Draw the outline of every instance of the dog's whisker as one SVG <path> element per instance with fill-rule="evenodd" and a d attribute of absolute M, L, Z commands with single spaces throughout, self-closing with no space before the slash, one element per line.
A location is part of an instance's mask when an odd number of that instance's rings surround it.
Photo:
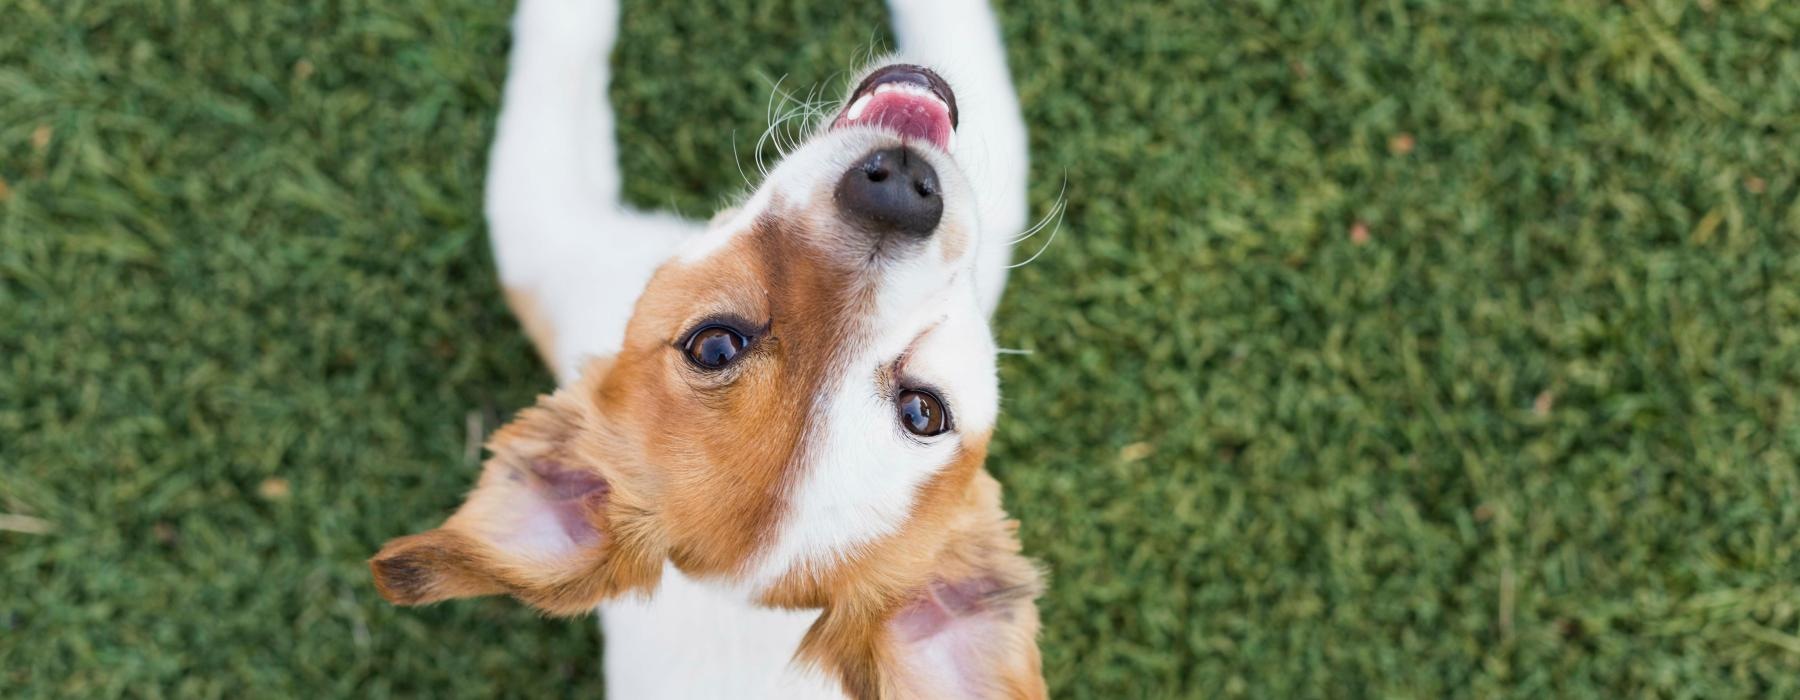
<path fill-rule="evenodd" d="M 772 143 L 780 156 L 784 158 L 791 152 L 792 146 L 784 139 L 788 136 L 782 127 L 795 117 L 795 113 L 790 111 L 776 118 L 765 130 L 758 143 L 757 148 L 759 155 L 764 143 Z"/>
<path fill-rule="evenodd" d="M 759 136 L 752 150 L 754 157 L 756 166 L 761 178 L 766 179 L 769 175 L 769 171 L 764 159 L 763 150 L 765 144 L 769 137 L 770 131 L 766 128 Z"/>
<path fill-rule="evenodd" d="M 791 119 L 798 120 L 800 127 L 796 130 L 784 130 L 775 135 L 776 146 L 784 155 L 796 150 L 803 134 L 822 124 L 835 110 L 831 109 L 839 100 L 826 100 L 819 97 L 822 86 L 815 84 L 809 88 L 804 98 L 782 89 L 779 82 L 772 87 L 771 105 L 766 115 L 771 124 L 785 124 Z M 781 101 L 778 106 L 774 102 L 775 95 L 780 95 Z"/>
<path fill-rule="evenodd" d="M 809 115 L 802 126 L 802 131 L 809 131 L 820 125 L 827 112 L 825 108 L 826 102 L 822 95 L 824 86 L 816 84 L 808 91 L 807 102 L 804 106 Z"/>
<path fill-rule="evenodd" d="M 1044 216 L 1030 227 L 1008 241 L 1008 245 L 1015 245 L 1030 239 L 1047 227 L 1060 212 L 1065 205 L 1060 200 L 1054 203 Z"/>
<path fill-rule="evenodd" d="M 1062 213 L 1066 210 L 1066 206 L 1057 208 L 1056 225 L 1051 230 L 1050 236 L 1039 250 L 1026 260 L 1012 265 L 1009 265 L 1007 269 L 1016 269 L 1027 265 L 1033 262 L 1041 256 L 1055 241 L 1059 232 L 1064 219 Z"/>
<path fill-rule="evenodd" d="M 781 126 L 792 117 L 793 111 L 787 106 L 796 100 L 780 87 L 788 76 L 784 75 L 771 83 L 771 92 L 765 108 L 765 118 L 769 125 L 759 137 L 754 150 L 758 170 L 763 178 L 768 178 L 769 171 L 763 155 L 763 149 L 766 144 L 773 143 L 779 157 L 785 157 L 792 149 L 782 141 Z M 777 102 L 778 95 L 782 101 Z"/>
<path fill-rule="evenodd" d="M 783 157 L 797 149 L 814 125 L 823 122 L 831 114 L 823 101 L 815 99 L 816 86 L 804 100 L 785 93 L 786 99 L 772 120 L 766 133 L 767 140 L 773 143 L 777 150 Z"/>
<path fill-rule="evenodd" d="M 768 175 L 768 171 L 764 163 L 762 152 L 762 147 L 763 137 L 759 136 L 757 142 L 752 149 L 754 163 L 759 173 L 759 178 L 766 179 Z"/>
<path fill-rule="evenodd" d="M 765 121 L 770 122 L 774 120 L 777 107 L 775 100 L 776 96 L 781 93 L 780 88 L 781 83 L 786 79 L 787 75 L 785 73 L 771 83 L 771 91 L 765 105 Z M 762 76 L 765 81 L 768 80 L 766 76 Z"/>
<path fill-rule="evenodd" d="M 744 170 L 742 166 L 741 156 L 737 142 L 737 131 L 734 127 L 731 132 L 731 140 L 734 163 L 747 188 L 754 189 L 755 185 Z"/>
<path fill-rule="evenodd" d="M 1049 211 L 1036 223 L 1009 241 L 1009 245 L 1015 245 L 1033 237 L 1049 224 L 1053 218 L 1059 220 L 1067 205 L 1066 195 L 1067 177 L 1065 173 L 1058 195 Z"/>
<path fill-rule="evenodd" d="M 784 105 L 788 103 L 798 103 L 805 104 L 805 102 L 795 97 L 790 93 L 781 89 L 779 81 L 776 85 L 772 86 L 772 92 L 781 95 Z"/>
<path fill-rule="evenodd" d="M 764 114 L 770 126 L 758 143 L 759 160 L 763 143 L 772 143 L 780 157 L 785 157 L 798 148 L 800 137 L 787 127 L 790 121 L 798 118 L 808 122 L 823 112 L 813 98 L 816 93 L 817 85 L 809 89 L 807 98 L 802 99 L 782 88 L 786 75 L 771 85 L 771 94 Z M 760 167 L 766 177 L 767 167 Z"/>

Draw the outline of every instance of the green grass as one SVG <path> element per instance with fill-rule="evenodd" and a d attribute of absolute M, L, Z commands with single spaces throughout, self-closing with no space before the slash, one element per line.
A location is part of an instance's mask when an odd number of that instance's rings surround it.
<path fill-rule="evenodd" d="M 1759 1 L 1062 3 L 1016 0 L 1000 8 L 1034 149 L 1034 209 L 1044 211 L 1067 179 L 1069 213 L 1053 248 L 1014 275 L 996 324 L 1001 344 L 1034 352 L 1003 359 L 1004 411 L 992 460 L 1030 549 L 1055 571 L 1043 608 L 1045 670 L 1058 697 L 1793 696 L 1800 693 L 1800 3 Z M 473 478 L 468 429 L 488 429 L 551 383 L 501 304 L 484 235 L 479 195 L 508 44 L 506 4 L 460 0 L 2 0 L 0 13 L 0 511 L 50 523 L 51 533 L 0 532 L 0 693 L 10 697 L 565 696 L 599 693 L 600 636 L 591 620 L 543 620 L 505 599 L 401 611 L 378 600 L 362 562 L 384 539 L 435 524 Z M 732 2 L 717 10 L 632 1 L 617 59 L 628 191 L 635 202 L 704 215 L 742 184 L 733 157 L 749 162 L 774 78 L 800 89 L 832 79 L 887 35 L 878 2 Z"/>

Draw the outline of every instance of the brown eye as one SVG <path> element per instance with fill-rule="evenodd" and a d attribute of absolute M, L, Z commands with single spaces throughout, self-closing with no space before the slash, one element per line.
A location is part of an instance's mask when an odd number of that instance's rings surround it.
<path fill-rule="evenodd" d="M 922 436 L 935 436 L 948 430 L 948 416 L 940 400 L 934 395 L 928 392 L 917 390 L 906 390 L 901 393 L 897 403 L 901 423 L 911 433 Z"/>
<path fill-rule="evenodd" d="M 722 368 L 734 360 L 748 343 L 742 334 L 723 326 L 709 326 L 696 331 L 686 343 L 686 352 L 690 360 L 703 368 L 712 369 Z"/>

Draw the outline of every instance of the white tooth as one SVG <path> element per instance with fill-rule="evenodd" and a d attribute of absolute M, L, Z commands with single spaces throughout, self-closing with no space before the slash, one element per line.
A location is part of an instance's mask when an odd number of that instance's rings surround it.
<path fill-rule="evenodd" d="M 925 97 L 947 108 L 947 103 L 933 91 L 928 87 L 909 83 L 904 87 L 905 91 L 912 95 Z"/>
<path fill-rule="evenodd" d="M 873 94 L 866 94 L 854 101 L 845 116 L 847 121 L 857 121 L 873 97 Z"/>
<path fill-rule="evenodd" d="M 954 153 L 955 146 L 957 139 L 957 134 L 953 129 L 949 135 L 946 142 L 945 151 Z"/>
<path fill-rule="evenodd" d="M 883 83 L 878 85 L 872 90 L 871 94 L 879 94 L 897 89 L 897 84 L 892 82 L 888 83 Z"/>

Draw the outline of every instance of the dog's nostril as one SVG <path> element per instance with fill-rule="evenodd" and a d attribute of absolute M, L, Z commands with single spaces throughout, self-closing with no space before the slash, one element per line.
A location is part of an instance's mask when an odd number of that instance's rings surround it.
<path fill-rule="evenodd" d="M 882 234 L 897 232 L 919 237 L 929 236 L 936 228 L 942 215 L 943 203 L 935 169 L 919 154 L 904 147 L 895 147 L 872 152 L 842 176 L 834 194 L 838 206 L 843 215 L 871 233 Z"/>

